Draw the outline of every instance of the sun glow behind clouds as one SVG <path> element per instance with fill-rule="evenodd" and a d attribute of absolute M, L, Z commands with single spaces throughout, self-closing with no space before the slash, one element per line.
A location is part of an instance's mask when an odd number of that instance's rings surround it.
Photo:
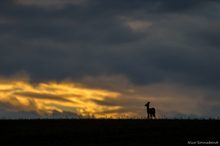
<path fill-rule="evenodd" d="M 130 17 L 120 16 L 119 19 L 120 20 L 124 23 L 123 24 L 133 31 L 138 32 L 145 31 L 149 29 L 151 27 L 152 27 L 153 24 L 154 23 L 148 20 L 144 20 L 131 18 Z"/>
<path fill-rule="evenodd" d="M 94 89 L 82 86 L 76 83 L 68 82 L 55 82 L 35 83 L 31 83 L 27 81 L 20 81 L 18 80 L 14 81 L 8 80 L 0 81 L 0 103 L 8 104 L 14 107 L 13 110 L 29 111 L 35 111 L 40 114 L 44 115 L 45 114 L 50 114 L 54 112 L 54 111 L 59 112 L 67 112 L 65 111 L 76 113 L 83 116 L 89 116 L 93 115 L 98 118 L 109 116 L 116 116 L 118 115 L 105 114 L 105 111 L 112 110 L 116 110 L 122 108 L 119 106 L 112 106 L 98 105 L 95 101 L 102 101 L 108 98 L 114 99 L 119 97 L 120 93 L 99 89 Z M 6 110 L 12 110 L 10 108 Z"/>
<path fill-rule="evenodd" d="M 199 88 L 188 87 L 187 88 L 177 84 L 167 83 L 161 83 L 142 86 L 136 85 L 131 82 L 124 76 L 110 76 L 88 77 L 82 78 L 77 81 L 65 81 L 59 82 L 55 81 L 41 82 L 30 82 L 30 80 L 26 74 L 17 74 L 10 77 L 0 76 L 0 118 L 18 118 L 22 117 L 29 118 L 30 114 L 35 113 L 37 114 L 37 118 L 45 118 L 68 117 L 74 118 L 81 117 L 89 117 L 93 116 L 97 118 L 141 118 L 146 117 L 146 110 L 144 105 L 147 101 L 151 101 L 151 107 L 156 107 L 156 114 L 158 118 L 164 117 L 171 117 L 182 116 L 191 114 L 197 116 L 206 116 L 209 111 L 209 108 L 219 107 L 219 103 L 214 100 L 207 100 L 205 97 L 209 95 L 206 91 Z M 210 117 L 216 117 L 215 113 Z M 208 108 L 202 108 L 205 106 Z M 56 116 L 57 113 L 60 116 Z"/>

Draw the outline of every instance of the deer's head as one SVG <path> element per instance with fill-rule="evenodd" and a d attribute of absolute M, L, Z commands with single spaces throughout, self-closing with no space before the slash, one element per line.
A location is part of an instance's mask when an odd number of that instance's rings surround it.
<path fill-rule="evenodd" d="M 145 105 L 147 108 L 150 104 L 150 102 L 147 102 Z"/>

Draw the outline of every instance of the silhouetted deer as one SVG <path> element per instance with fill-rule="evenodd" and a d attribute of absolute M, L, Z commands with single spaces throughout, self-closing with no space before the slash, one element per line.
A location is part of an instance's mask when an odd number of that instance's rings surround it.
<path fill-rule="evenodd" d="M 150 108 L 150 102 L 147 102 L 145 105 L 147 109 L 148 119 L 156 118 L 156 112 L 155 108 Z"/>

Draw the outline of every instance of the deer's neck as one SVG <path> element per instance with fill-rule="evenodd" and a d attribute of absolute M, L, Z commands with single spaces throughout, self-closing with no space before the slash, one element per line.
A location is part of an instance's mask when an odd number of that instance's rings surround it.
<path fill-rule="evenodd" d="M 149 106 L 147 106 L 147 110 L 149 110 Z"/>

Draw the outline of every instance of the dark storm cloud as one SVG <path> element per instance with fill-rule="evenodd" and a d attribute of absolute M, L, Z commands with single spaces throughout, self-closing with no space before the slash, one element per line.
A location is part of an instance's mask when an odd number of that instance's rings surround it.
<path fill-rule="evenodd" d="M 220 61 L 219 56 L 219 46 L 218 39 L 220 32 L 218 26 L 219 22 L 216 16 L 219 11 L 220 4 L 218 1 L 200 0 L 188 0 L 184 1 L 168 0 L 145 0 L 127 1 L 91 0 L 83 7 L 67 3 L 62 8 L 48 7 L 33 4 L 29 5 L 21 5 L 3 0 L 0 5 L 2 6 L 0 17 L 0 47 L 1 51 L 0 58 L 0 66 L 2 74 L 13 74 L 18 71 L 26 71 L 35 79 L 61 79 L 69 77 L 74 79 L 88 75 L 117 74 L 124 75 L 137 84 L 146 84 L 165 81 L 177 82 L 181 84 L 191 84 L 199 86 L 220 87 L 219 76 L 220 71 L 218 63 Z M 211 8 L 212 12 L 208 11 Z"/>
<path fill-rule="evenodd" d="M 195 7 L 201 3 L 205 2 L 207 0 L 187 0 L 183 1 L 171 0 L 135 0 L 137 1 L 129 0 L 125 2 L 124 0 L 123 0 L 113 1 L 105 0 L 97 2 L 101 5 L 107 6 L 105 8 L 113 9 L 112 8 L 112 7 L 120 9 L 125 10 L 132 10 L 136 11 L 137 9 L 142 8 L 140 9 L 148 8 L 148 11 L 154 11 L 165 12 L 180 11 L 188 9 Z"/>

